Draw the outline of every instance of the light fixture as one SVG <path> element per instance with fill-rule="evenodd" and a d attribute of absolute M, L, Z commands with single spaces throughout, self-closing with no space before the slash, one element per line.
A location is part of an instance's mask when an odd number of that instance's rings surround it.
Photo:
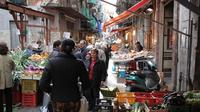
<path fill-rule="evenodd" d="M 152 8 L 148 8 L 147 10 L 148 12 L 152 12 L 154 10 Z"/>
<path fill-rule="evenodd" d="M 134 29 L 133 31 L 133 36 L 137 35 L 136 34 L 136 31 Z"/>

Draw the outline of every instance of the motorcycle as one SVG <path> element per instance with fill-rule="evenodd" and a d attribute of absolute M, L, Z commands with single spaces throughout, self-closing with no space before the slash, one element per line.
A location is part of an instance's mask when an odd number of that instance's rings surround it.
<path fill-rule="evenodd" d="M 133 92 L 148 92 L 161 89 L 160 88 L 160 83 L 159 85 L 160 79 L 157 73 L 155 65 L 151 59 L 149 58 L 145 58 L 141 57 L 134 60 L 136 64 L 136 69 L 130 72 L 129 75 L 126 76 L 126 91 Z"/>

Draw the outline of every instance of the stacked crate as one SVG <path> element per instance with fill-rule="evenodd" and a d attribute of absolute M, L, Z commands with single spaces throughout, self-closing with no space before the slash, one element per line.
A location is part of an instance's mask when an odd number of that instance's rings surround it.
<path fill-rule="evenodd" d="M 112 100 L 110 99 L 97 99 L 96 102 L 95 108 L 95 112 L 112 112 L 113 111 Z"/>
<path fill-rule="evenodd" d="M 30 106 L 32 107 L 37 105 L 37 80 L 35 80 L 23 79 L 22 81 L 21 79 L 22 91 L 22 106 Z"/>
<path fill-rule="evenodd" d="M 124 103 L 128 102 L 130 104 L 136 103 L 135 102 L 136 99 L 134 93 L 132 92 L 117 92 L 116 95 L 117 101 L 120 103 Z"/>

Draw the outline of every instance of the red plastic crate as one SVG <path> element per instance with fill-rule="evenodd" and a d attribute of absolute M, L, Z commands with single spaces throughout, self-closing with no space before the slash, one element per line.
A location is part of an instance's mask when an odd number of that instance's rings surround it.
<path fill-rule="evenodd" d="M 152 97 L 151 93 L 147 92 L 134 92 L 134 95 L 137 97 Z"/>
<path fill-rule="evenodd" d="M 151 92 L 152 96 L 160 98 L 162 98 L 166 95 L 170 93 L 168 92 L 152 92 L 152 94 Z"/>
<path fill-rule="evenodd" d="M 37 97 L 36 98 L 36 93 L 34 94 L 22 94 L 22 106 L 26 106 L 33 107 L 37 105 L 36 99 Z"/>
<path fill-rule="evenodd" d="M 156 103 L 156 98 L 148 97 L 136 97 L 136 102 L 146 103 L 147 105 L 151 107 L 151 106 L 156 105 L 157 101 Z"/>

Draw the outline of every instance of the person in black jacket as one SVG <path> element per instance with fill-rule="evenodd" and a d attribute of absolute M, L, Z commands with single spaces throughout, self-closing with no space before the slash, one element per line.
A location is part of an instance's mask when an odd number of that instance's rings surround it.
<path fill-rule="evenodd" d="M 51 94 L 51 96 L 53 107 L 53 111 L 56 112 L 79 112 L 81 95 L 78 83 L 79 79 L 82 84 L 82 89 L 84 90 L 88 88 L 89 86 L 89 81 L 86 69 L 83 63 L 75 58 L 72 54 L 75 45 L 74 41 L 70 39 L 65 39 L 67 40 L 63 40 L 61 47 L 61 53 L 60 53 L 55 57 L 51 58 L 46 66 L 42 77 L 40 81 L 40 87 L 43 91 Z M 50 83 L 52 83 L 52 86 L 50 86 Z"/>
<path fill-rule="evenodd" d="M 98 50 L 94 48 L 92 50 L 91 48 L 90 54 L 91 56 L 89 62 L 90 60 L 88 68 L 89 72 L 90 88 L 89 90 L 85 91 L 85 95 L 87 99 L 89 102 L 89 110 L 95 111 L 95 107 L 96 99 L 99 98 L 100 86 L 103 85 L 107 77 L 107 73 L 106 68 L 104 61 L 98 59 Z"/>

